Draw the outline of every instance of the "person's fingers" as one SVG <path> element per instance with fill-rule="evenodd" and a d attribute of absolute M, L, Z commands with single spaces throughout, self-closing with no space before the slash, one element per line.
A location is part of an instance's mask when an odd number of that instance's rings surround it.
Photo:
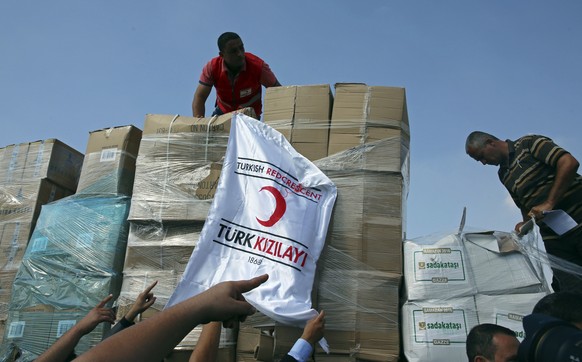
<path fill-rule="evenodd" d="M 143 294 L 145 295 L 149 295 L 154 287 L 157 285 L 158 281 L 157 280 L 155 281 L 148 287 L 144 290 Z"/>
<path fill-rule="evenodd" d="M 325 314 L 325 313 L 323 310 L 321 311 L 320 312 L 316 318 L 317 322 L 318 321 L 324 322 Z"/>
<path fill-rule="evenodd" d="M 155 302 L 157 298 L 155 297 L 151 297 L 145 305 L 146 309 L 152 306 Z"/>
<path fill-rule="evenodd" d="M 247 280 L 237 281 L 238 290 L 240 293 L 244 293 L 254 289 L 256 288 L 268 280 L 269 276 L 268 274 L 263 274 L 263 275 Z"/>
<path fill-rule="evenodd" d="M 98 308 L 102 308 L 114 297 L 112 296 L 114 295 L 110 294 L 102 300 L 101 301 L 96 307 Z"/>

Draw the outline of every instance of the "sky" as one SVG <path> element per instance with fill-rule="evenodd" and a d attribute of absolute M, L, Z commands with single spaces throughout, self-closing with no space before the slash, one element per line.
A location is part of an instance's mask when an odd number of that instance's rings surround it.
<path fill-rule="evenodd" d="M 131 124 L 142 128 L 146 113 L 191 115 L 191 101 L 203 65 L 218 53 L 216 38 L 226 30 L 239 33 L 247 50 L 265 59 L 283 85 L 335 84 L 341 82 L 361 82 L 369 85 L 405 87 L 411 132 L 410 181 L 405 221 L 408 239 L 457 230 L 463 210 L 466 206 L 468 227 L 510 232 L 521 216 L 498 179 L 495 166 L 483 166 L 464 154 L 465 137 L 473 130 L 484 130 L 507 140 L 533 133 L 547 136 L 582 160 L 582 125 L 579 108 L 582 103 L 582 4 L 579 0 L 544 1 L 534 0 L 476 0 L 472 1 L 432 0 L 351 0 L 239 1 L 145 0 L 1 0 L 0 5 L 0 146 L 51 138 L 56 138 L 84 153 L 90 131 Z M 212 94 L 207 103 L 207 112 L 214 98 Z"/>

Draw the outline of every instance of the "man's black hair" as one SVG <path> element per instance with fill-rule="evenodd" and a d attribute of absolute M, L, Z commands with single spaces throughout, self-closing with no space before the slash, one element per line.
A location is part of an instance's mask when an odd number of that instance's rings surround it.
<path fill-rule="evenodd" d="M 466 350 L 469 361 L 474 361 L 476 356 L 482 356 L 490 360 L 494 360 L 496 351 L 496 347 L 493 342 L 493 337 L 497 334 L 503 334 L 516 337 L 515 332 L 503 326 L 487 323 L 483 323 L 472 328 L 467 337 L 466 344 Z"/>
<path fill-rule="evenodd" d="M 223 51 L 225 46 L 227 42 L 231 40 L 240 39 L 239 35 L 233 32 L 225 32 L 219 36 L 217 43 L 218 45 L 219 51 Z"/>

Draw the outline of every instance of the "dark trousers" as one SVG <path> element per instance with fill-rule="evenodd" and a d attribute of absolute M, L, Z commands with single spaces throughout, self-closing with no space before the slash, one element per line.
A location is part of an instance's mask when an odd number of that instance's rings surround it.
<path fill-rule="evenodd" d="M 558 239 L 552 240 L 544 240 L 545 247 L 548 254 L 552 255 L 561 259 L 553 261 L 551 266 L 554 273 L 554 280 L 552 286 L 556 291 L 570 291 L 582 293 L 582 227 L 570 233 L 567 233 Z M 565 261 L 570 263 L 562 262 Z"/>

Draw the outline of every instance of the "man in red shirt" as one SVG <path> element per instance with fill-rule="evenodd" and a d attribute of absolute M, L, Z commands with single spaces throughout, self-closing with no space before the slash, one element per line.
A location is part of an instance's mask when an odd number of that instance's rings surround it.
<path fill-rule="evenodd" d="M 205 117 L 205 103 L 214 85 L 216 89 L 217 98 L 212 115 L 219 115 L 247 107 L 253 107 L 257 116 L 260 117 L 262 106 L 261 100 L 262 86 L 269 87 L 281 85 L 267 64 L 260 58 L 250 53 L 245 52 L 242 40 L 236 33 L 225 32 L 218 39 L 219 56 L 212 59 L 204 66 L 192 103 L 193 117 Z"/>

